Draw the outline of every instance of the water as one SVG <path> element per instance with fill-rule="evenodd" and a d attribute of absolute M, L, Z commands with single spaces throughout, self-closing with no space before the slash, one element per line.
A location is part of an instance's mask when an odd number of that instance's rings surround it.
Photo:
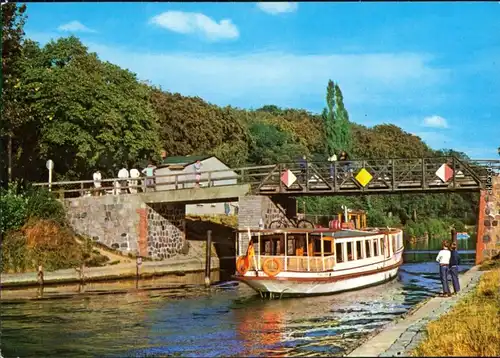
<path fill-rule="evenodd" d="M 88 296 L 77 295 L 69 298 L 1 303 L 1 348 L 4 357 L 43 357 L 48 356 L 75 357 L 181 356 L 186 357 L 241 356 L 340 356 L 357 346 L 363 337 L 403 314 L 417 303 L 441 291 L 436 264 L 432 262 L 405 263 L 397 280 L 367 289 L 329 296 L 275 300 L 261 300 L 246 286 L 227 286 L 206 290 L 198 287 Z M 463 265 L 461 271 L 467 270 L 473 262 L 468 260 L 469 265 Z"/>

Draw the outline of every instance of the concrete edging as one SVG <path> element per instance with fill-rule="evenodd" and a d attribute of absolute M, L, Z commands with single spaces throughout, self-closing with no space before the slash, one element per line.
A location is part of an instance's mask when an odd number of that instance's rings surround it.
<path fill-rule="evenodd" d="M 142 264 L 139 271 L 139 277 L 143 279 L 153 276 L 161 276 L 173 274 L 184 274 L 189 273 L 204 272 L 205 268 L 205 261 L 196 259 L 183 260 L 155 261 L 151 262 L 147 261 Z M 86 268 L 84 278 L 85 282 L 102 282 L 115 280 L 136 278 L 136 264 L 122 264 L 122 265 L 98 267 L 90 267 Z M 28 273 L 0 274 L 0 285 L 2 289 L 32 287 L 39 286 L 36 272 Z M 82 281 L 80 274 L 76 269 L 66 269 L 50 272 L 46 272 L 44 276 L 44 285 L 48 286 L 53 285 L 79 283 Z M 219 261 L 216 257 L 211 259 L 211 271 L 219 270 Z"/>
<path fill-rule="evenodd" d="M 460 282 L 462 289 L 458 295 L 448 298 L 444 298 L 436 296 L 425 300 L 404 315 L 403 318 L 392 322 L 371 335 L 359 346 L 346 355 L 348 357 L 382 357 L 407 356 L 409 352 L 416 348 L 421 341 L 425 338 L 425 330 L 428 323 L 437 319 L 457 303 L 476 286 L 480 278 L 485 271 L 479 271 L 479 267 L 475 266 L 460 277 Z"/>

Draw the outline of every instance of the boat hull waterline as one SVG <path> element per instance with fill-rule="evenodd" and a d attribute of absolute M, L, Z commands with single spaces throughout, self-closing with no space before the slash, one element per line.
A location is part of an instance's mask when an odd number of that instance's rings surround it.
<path fill-rule="evenodd" d="M 322 280 L 313 278 L 306 280 L 290 277 L 275 278 L 261 277 L 256 278 L 250 277 L 235 276 L 234 278 L 244 283 L 259 293 L 263 294 L 267 294 L 271 293 L 281 297 L 318 295 L 326 295 L 333 294 L 360 289 L 384 283 L 397 277 L 400 264 L 387 270 L 364 274 L 365 275 L 350 278 L 340 279 L 332 276 L 330 280 Z"/>

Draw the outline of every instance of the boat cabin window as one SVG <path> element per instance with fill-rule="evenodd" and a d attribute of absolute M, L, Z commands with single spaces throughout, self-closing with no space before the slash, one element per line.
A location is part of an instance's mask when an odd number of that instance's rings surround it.
<path fill-rule="evenodd" d="M 358 240 L 356 242 L 356 253 L 357 255 L 356 257 L 359 261 L 359 259 L 363 259 L 362 246 L 362 242 Z"/>
<path fill-rule="evenodd" d="M 343 246 L 346 244 L 342 243 L 337 243 L 336 242 L 335 247 L 336 252 L 335 252 L 337 264 L 338 263 L 344 262 Z"/>
<path fill-rule="evenodd" d="M 374 252 L 374 256 L 379 256 L 380 254 L 379 240 L 377 239 L 373 239 L 373 246 Z"/>
<path fill-rule="evenodd" d="M 333 249 L 333 243 L 331 239 L 325 239 L 324 242 L 324 251 L 325 255 L 332 255 L 334 254 Z"/>
<path fill-rule="evenodd" d="M 370 242 L 370 240 L 365 240 L 365 250 L 366 256 L 367 258 L 371 257 Z"/>
<path fill-rule="evenodd" d="M 347 242 L 347 256 L 348 261 L 353 261 L 354 259 L 354 245 L 355 243 L 351 241 L 352 242 Z"/>

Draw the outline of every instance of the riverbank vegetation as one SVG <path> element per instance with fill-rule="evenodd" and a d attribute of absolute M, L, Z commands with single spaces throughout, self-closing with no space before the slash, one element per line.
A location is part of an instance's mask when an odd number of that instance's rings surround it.
<path fill-rule="evenodd" d="M 48 190 L 31 187 L 23 188 L 16 183 L 12 183 L 7 189 L 0 189 L 0 225 L 2 237 L 0 272 L 6 273 L 35 271 L 40 264 L 48 271 L 65 268 L 78 267 L 83 264 L 87 266 L 101 266 L 107 262 L 108 258 L 97 251 L 91 241 L 83 238 L 78 238 L 71 228 L 67 225 L 63 206 Z"/>
<path fill-rule="evenodd" d="M 1 178 L 22 179 L 31 182 L 46 181 L 45 161 L 51 159 L 55 162 L 54 180 L 88 180 L 97 168 L 105 178 L 116 177 L 119 167 L 143 167 L 149 159 L 158 161 L 162 147 L 170 155 L 213 154 L 232 167 L 294 161 L 306 154 L 307 159 L 324 161 L 331 155 L 345 149 L 353 159 L 436 156 L 453 154 L 466 159 L 465 154 L 447 150 L 433 150 L 418 137 L 390 123 L 367 127 L 357 118 L 351 118 L 344 103 L 340 84 L 327 79 L 325 109 L 322 113 L 312 113 L 305 110 L 268 105 L 252 110 L 211 104 L 198 97 L 189 97 L 170 92 L 138 79 L 134 73 L 102 60 L 74 36 L 55 39 L 41 46 L 24 35 L 25 7 L 14 3 L 2 5 L 3 36 L 10 40 L 3 45 L 2 62 L 3 66 L 2 93 L 4 108 L 0 131 L 5 156 L 0 156 Z M 299 198 L 299 211 L 319 215 L 333 215 L 342 205 L 368 211 L 369 224 L 375 226 L 405 226 L 409 234 L 419 238 L 425 234 L 447 237 L 451 225 L 461 230 L 461 222 L 474 225 L 478 199 L 476 194 L 413 195 Z"/>
<path fill-rule="evenodd" d="M 438 320 L 429 324 L 427 328 L 428 336 L 413 353 L 413 356 L 423 357 L 428 356 L 486 357 L 500 357 L 500 267 L 484 274 L 474 291 L 463 299 L 447 314 L 443 316 Z"/>

